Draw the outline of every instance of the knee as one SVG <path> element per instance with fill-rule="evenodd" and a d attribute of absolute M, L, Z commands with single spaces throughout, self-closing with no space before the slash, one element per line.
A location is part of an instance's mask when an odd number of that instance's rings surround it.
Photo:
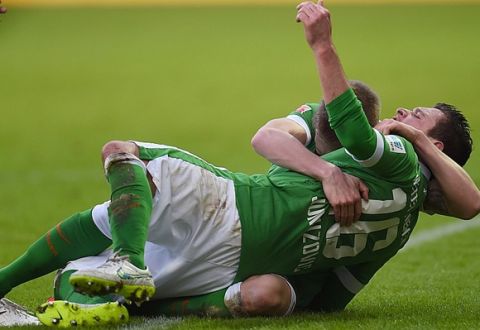
<path fill-rule="evenodd" d="M 120 153 L 129 153 L 134 155 L 138 157 L 139 153 L 138 152 L 138 147 L 132 142 L 121 141 L 117 141 L 113 140 L 115 141 L 110 141 L 105 144 L 102 149 L 102 160 L 105 161 L 111 154 Z"/>
<path fill-rule="evenodd" d="M 250 316 L 282 316 L 291 312 L 292 307 L 292 299 L 294 299 L 294 294 L 286 279 L 274 274 L 266 274 L 268 275 L 253 276 L 242 283 L 241 290 L 241 303 L 245 313 Z"/>

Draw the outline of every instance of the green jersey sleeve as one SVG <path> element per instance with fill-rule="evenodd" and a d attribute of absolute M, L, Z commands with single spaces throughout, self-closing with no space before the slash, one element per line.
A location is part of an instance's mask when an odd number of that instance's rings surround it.
<path fill-rule="evenodd" d="M 395 135 L 389 135 L 385 136 L 375 129 L 370 126 L 359 101 L 353 91 L 349 89 L 326 106 L 329 117 L 330 124 L 347 153 L 356 161 L 363 166 L 370 168 L 378 175 L 386 180 L 396 182 L 403 182 L 410 181 L 415 176 L 418 165 L 418 158 L 410 142 L 403 138 Z"/>
<path fill-rule="evenodd" d="M 315 133 L 314 118 L 315 114 L 319 111 L 319 103 L 306 103 L 298 108 L 294 111 L 289 114 L 286 118 L 294 121 L 302 127 L 305 131 L 307 138 L 305 145 L 308 149 L 314 152 L 315 150 Z"/>
<path fill-rule="evenodd" d="M 289 280 L 294 288 L 297 296 L 297 308 L 300 310 L 306 310 L 327 312 L 343 310 L 354 297 L 370 280 L 374 275 L 385 263 L 389 258 L 354 265 L 337 267 L 327 272 L 318 272 L 292 277 Z"/>

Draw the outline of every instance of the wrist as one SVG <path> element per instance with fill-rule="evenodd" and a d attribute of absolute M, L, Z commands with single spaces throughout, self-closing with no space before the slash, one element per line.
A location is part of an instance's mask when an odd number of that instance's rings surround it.
<path fill-rule="evenodd" d="M 422 160 L 428 166 L 432 165 L 431 162 L 432 156 L 434 160 L 436 156 L 440 150 L 434 144 L 424 133 L 420 133 L 415 139 L 412 143 L 417 153 Z"/>
<path fill-rule="evenodd" d="M 423 150 L 427 144 L 431 144 L 431 142 L 427 136 L 421 131 L 416 131 L 408 138 L 407 138 L 413 145 L 416 150 Z"/>
<path fill-rule="evenodd" d="M 419 130 L 415 130 L 409 140 L 415 147 L 418 147 L 422 145 L 428 141 L 428 137 L 421 131 Z"/>
<path fill-rule="evenodd" d="M 327 55 L 332 53 L 336 53 L 336 51 L 334 45 L 331 40 L 319 42 L 316 43 L 311 45 L 311 48 L 315 54 L 317 54 L 323 57 Z"/>
<path fill-rule="evenodd" d="M 326 162 L 321 162 L 315 167 L 315 171 L 312 176 L 313 177 L 319 181 L 323 181 L 329 178 L 331 178 L 337 175 L 337 174 L 342 171 L 336 166 L 330 163 Z"/>

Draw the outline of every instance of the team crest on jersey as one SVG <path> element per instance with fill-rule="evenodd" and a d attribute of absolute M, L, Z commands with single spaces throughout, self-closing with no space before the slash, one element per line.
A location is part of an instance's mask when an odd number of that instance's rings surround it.
<path fill-rule="evenodd" d="M 307 111 L 309 111 L 313 109 L 309 106 L 305 104 L 296 109 L 296 112 L 303 113 Z"/>
<path fill-rule="evenodd" d="M 397 153 L 401 153 L 405 154 L 406 152 L 405 147 L 399 137 L 394 135 L 388 135 L 386 136 L 385 137 L 385 141 L 386 140 L 389 146 L 391 152 Z"/>

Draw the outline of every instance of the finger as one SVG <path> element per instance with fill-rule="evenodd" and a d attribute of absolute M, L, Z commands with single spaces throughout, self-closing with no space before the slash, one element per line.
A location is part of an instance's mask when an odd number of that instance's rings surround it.
<path fill-rule="evenodd" d="M 316 9 L 314 4 L 313 3 L 309 3 L 307 4 L 303 7 L 302 8 L 308 15 L 310 18 L 314 13 L 315 15 L 315 9 Z"/>
<path fill-rule="evenodd" d="M 349 203 L 347 207 L 347 216 L 345 220 L 346 224 L 346 226 L 350 226 L 353 222 L 355 218 L 355 204 L 353 204 Z"/>
<path fill-rule="evenodd" d="M 5 7 L 0 7 L 0 14 L 5 14 L 7 12 L 7 8 Z"/>
<path fill-rule="evenodd" d="M 354 217 L 353 222 L 354 222 L 358 221 L 362 213 L 362 206 L 360 198 L 355 204 L 354 207 Z"/>
<path fill-rule="evenodd" d="M 380 123 L 377 128 L 379 131 L 385 135 L 391 134 L 390 133 L 390 127 L 388 123 Z"/>
<path fill-rule="evenodd" d="M 333 206 L 334 210 L 335 221 L 340 223 L 341 221 L 341 209 L 339 205 Z"/>
<path fill-rule="evenodd" d="M 340 222 L 342 226 L 346 226 L 345 225 L 347 221 L 348 215 L 348 207 L 347 205 L 343 205 L 341 208 L 341 215 Z"/>
<path fill-rule="evenodd" d="M 296 6 L 297 11 L 304 7 L 305 5 L 310 4 L 310 1 L 305 1 Z"/>
<path fill-rule="evenodd" d="M 297 14 L 297 22 L 301 21 L 302 22 L 305 24 L 308 24 L 314 14 L 311 9 L 311 7 L 307 4 L 300 9 Z"/>
<path fill-rule="evenodd" d="M 304 11 L 302 11 L 298 13 L 296 17 L 296 21 L 299 22 L 306 22 L 304 21 L 308 20 L 308 16 L 306 15 Z"/>
<path fill-rule="evenodd" d="M 363 200 L 368 201 L 369 188 L 361 181 L 359 181 L 359 185 L 358 186 L 361 197 Z"/>

